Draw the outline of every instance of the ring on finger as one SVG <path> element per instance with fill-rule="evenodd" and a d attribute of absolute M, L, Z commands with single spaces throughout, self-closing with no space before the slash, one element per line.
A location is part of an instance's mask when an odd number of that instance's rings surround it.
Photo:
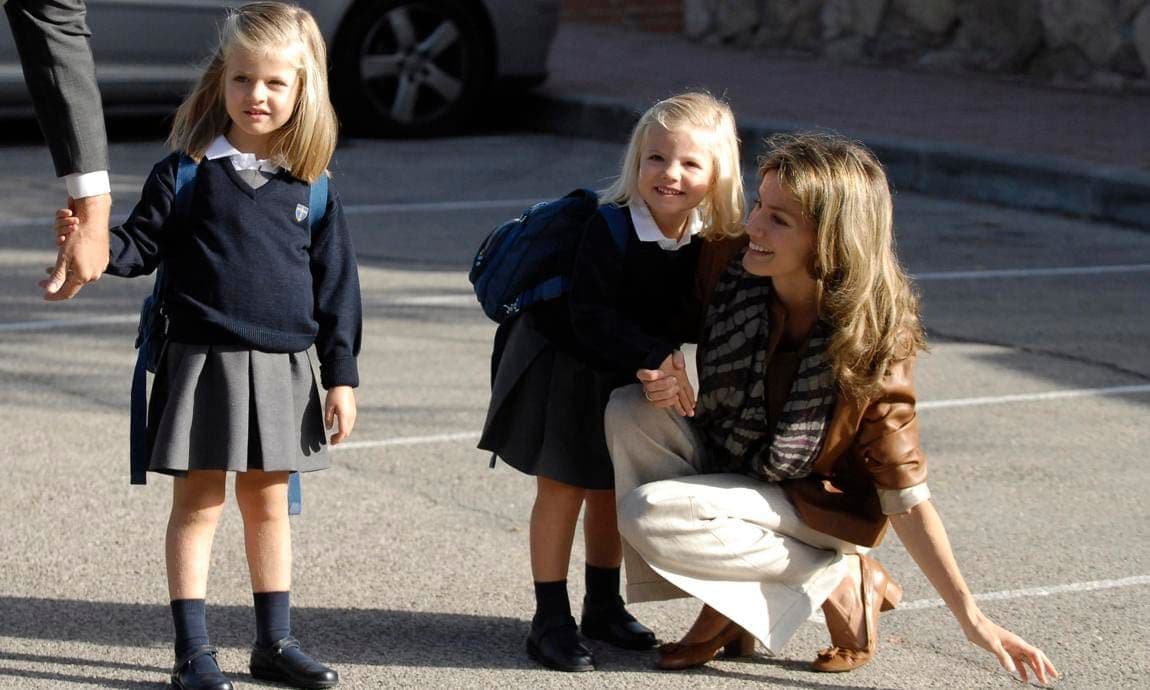
<path fill-rule="evenodd" d="M 650 393 L 646 390 L 644 390 L 644 396 L 648 402 L 653 402 L 653 400 L 650 395 Z"/>

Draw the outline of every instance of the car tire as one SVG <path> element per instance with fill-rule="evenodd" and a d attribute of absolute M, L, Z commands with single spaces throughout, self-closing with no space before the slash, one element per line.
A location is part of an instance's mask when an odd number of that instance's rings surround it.
<path fill-rule="evenodd" d="M 394 137 L 420 137 L 440 135 L 459 130 L 472 115 L 492 80 L 494 63 L 491 30 L 481 9 L 464 0 L 363 0 L 345 18 L 332 48 L 332 91 L 342 121 L 359 132 Z"/>

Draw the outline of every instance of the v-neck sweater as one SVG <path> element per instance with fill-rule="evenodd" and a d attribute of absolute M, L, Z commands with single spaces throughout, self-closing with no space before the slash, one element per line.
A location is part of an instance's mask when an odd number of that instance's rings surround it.
<path fill-rule="evenodd" d="M 163 261 L 168 286 L 163 302 L 170 321 L 169 336 L 172 341 L 204 345 L 239 345 L 266 352 L 294 353 L 316 346 L 323 386 L 358 385 L 357 357 L 361 343 L 362 309 L 355 255 L 337 191 L 331 184 L 325 216 L 313 233 L 307 217 L 310 185 L 282 171 L 256 189 L 246 182 L 227 158 L 201 161 L 185 218 L 173 212 L 174 175 L 178 153 L 156 163 L 144 186 L 140 201 L 123 224 L 112 229 L 109 274 L 130 277 L 151 273 Z"/>

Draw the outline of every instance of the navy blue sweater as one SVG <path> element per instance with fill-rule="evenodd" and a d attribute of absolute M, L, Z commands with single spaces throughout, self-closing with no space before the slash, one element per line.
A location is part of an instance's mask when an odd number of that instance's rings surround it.
<path fill-rule="evenodd" d="M 325 216 L 313 235 L 307 218 L 298 219 L 297 209 L 308 207 L 309 185 L 282 171 L 256 190 L 243 181 L 227 157 L 201 162 L 186 217 L 177 217 L 172 208 L 177 153 L 156 164 L 144 185 L 141 199 L 123 224 L 112 229 L 109 274 L 126 277 L 150 274 L 163 261 L 169 286 L 163 301 L 170 320 L 169 338 L 175 342 L 215 345 L 238 345 L 261 351 L 291 353 L 317 347 L 323 386 L 358 385 L 357 357 L 362 334 L 362 308 L 355 255 L 337 191 L 331 186 Z"/>
<path fill-rule="evenodd" d="M 585 230 L 575 259 L 569 300 L 571 327 L 587 358 L 594 357 L 609 368 L 624 373 L 631 383 L 638 368 L 657 369 L 664 359 L 685 342 L 697 341 L 698 330 L 695 320 L 698 309 L 694 302 L 694 277 L 702 240 L 698 238 L 676 251 L 663 250 L 657 243 L 639 241 L 629 214 L 626 250 L 621 254 L 603 217 L 596 213 Z"/>

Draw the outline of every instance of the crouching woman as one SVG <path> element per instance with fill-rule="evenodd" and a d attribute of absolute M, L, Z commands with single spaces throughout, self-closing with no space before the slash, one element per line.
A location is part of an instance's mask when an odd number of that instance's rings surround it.
<path fill-rule="evenodd" d="M 707 663 L 721 650 L 749 655 L 756 639 L 774 653 L 779 650 L 820 604 L 833 645 L 812 661 L 815 671 L 846 672 L 867 663 L 875 653 L 878 613 L 898 604 L 902 589 L 867 551 L 879 544 L 889 522 L 972 642 L 994 654 L 1005 669 L 1046 682 L 1057 673 L 1044 653 L 982 614 L 962 577 L 926 484 L 926 460 L 919 446 L 912 375 L 915 353 L 925 346 L 916 299 L 893 251 L 891 197 L 883 168 L 866 148 L 826 134 L 773 138 L 760 165 L 761 186 L 746 226 L 748 249 L 728 265 L 714 290 L 697 354 L 700 388 L 693 416 L 681 414 L 684 399 L 694 399 L 689 382 L 652 371 L 639 371 L 641 383 L 615 391 L 606 413 L 606 431 L 615 470 L 620 532 L 626 541 L 627 591 L 631 603 L 694 595 L 705 606 L 683 640 L 662 646 L 658 666 L 674 670 Z"/>

